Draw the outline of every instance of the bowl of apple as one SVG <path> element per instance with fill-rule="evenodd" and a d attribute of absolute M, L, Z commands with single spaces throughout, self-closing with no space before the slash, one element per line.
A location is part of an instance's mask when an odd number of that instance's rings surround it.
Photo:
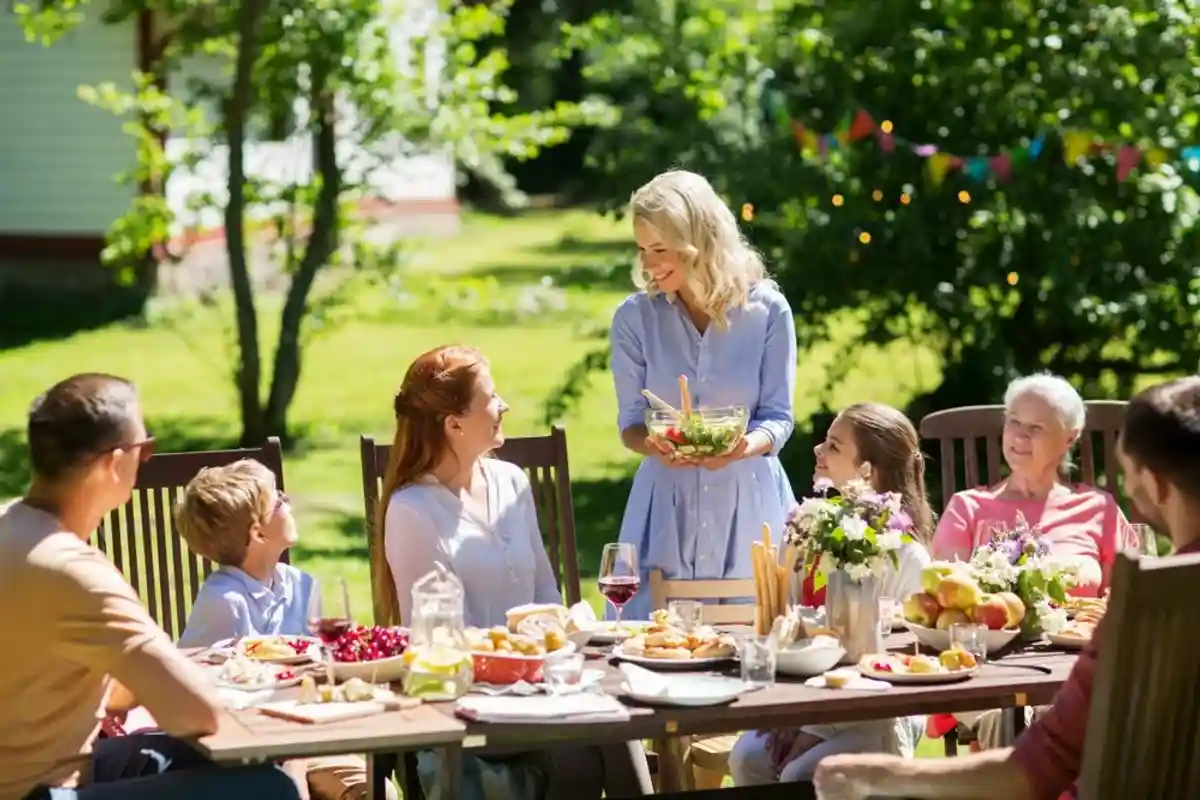
<path fill-rule="evenodd" d="M 922 574 L 922 591 L 908 596 L 903 603 L 905 626 L 922 644 L 939 652 L 950 650 L 950 628 L 956 624 L 978 624 L 987 628 L 986 645 L 989 654 L 1006 647 L 1020 634 L 1020 625 L 1026 609 L 1020 598 L 1012 592 L 985 593 L 966 571 L 950 565 L 934 565 L 927 568 Z"/>

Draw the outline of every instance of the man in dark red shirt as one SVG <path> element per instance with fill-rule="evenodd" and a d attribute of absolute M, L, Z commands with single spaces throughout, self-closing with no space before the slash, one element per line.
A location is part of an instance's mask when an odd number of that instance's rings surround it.
<path fill-rule="evenodd" d="M 1053 800 L 1072 790 L 1082 761 L 1097 655 L 1106 628 L 1102 621 L 1089 647 L 1082 653 L 1050 710 L 1019 737 L 1015 746 L 960 758 L 907 760 L 893 756 L 862 754 L 829 757 L 819 764 L 813 779 L 822 800 L 858 800 L 870 797 L 951 798 L 962 800 Z M 1200 376 L 1189 376 L 1152 387 L 1133 398 L 1128 405 L 1118 456 L 1125 476 L 1125 489 L 1140 515 L 1157 530 L 1168 533 L 1178 553 L 1200 551 Z"/>

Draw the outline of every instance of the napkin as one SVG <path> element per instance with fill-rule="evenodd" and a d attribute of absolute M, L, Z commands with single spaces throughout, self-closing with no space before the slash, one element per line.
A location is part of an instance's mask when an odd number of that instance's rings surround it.
<path fill-rule="evenodd" d="M 607 694 L 589 693 L 561 696 L 538 695 L 526 697 L 469 695 L 459 699 L 454 706 L 456 714 L 468 720 L 479 722 L 540 723 L 568 721 L 627 721 L 630 717 L 629 711 L 615 698 Z"/>
<path fill-rule="evenodd" d="M 846 684 L 840 688 L 844 690 L 861 691 L 887 691 L 891 685 L 887 682 L 869 678 L 859 675 L 850 678 Z M 809 678 L 804 685 L 815 688 L 832 688 L 826 686 L 824 674 Z"/>
<path fill-rule="evenodd" d="M 516 683 L 503 685 L 484 683 L 474 683 L 470 689 L 474 693 L 493 696 L 511 695 L 522 696 L 538 695 L 543 693 L 554 694 L 546 683 L 532 684 L 525 681 L 520 681 Z M 581 679 L 579 685 L 560 687 L 558 694 L 573 694 L 592 689 L 600 684 L 604 676 L 604 672 L 600 670 L 584 670 L 581 675 Z"/>
<path fill-rule="evenodd" d="M 632 663 L 622 662 L 619 668 L 632 694 L 649 697 L 665 697 L 670 693 L 669 678 L 664 674 L 652 671 Z"/>

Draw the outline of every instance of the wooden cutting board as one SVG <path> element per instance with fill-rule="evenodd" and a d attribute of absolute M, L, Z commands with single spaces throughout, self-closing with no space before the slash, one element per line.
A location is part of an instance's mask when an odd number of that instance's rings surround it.
<path fill-rule="evenodd" d="M 294 700 L 283 701 L 264 704 L 257 707 L 260 713 L 307 724 L 317 724 L 341 721 L 375 715 L 386 711 L 397 710 L 418 705 L 419 701 L 405 702 L 406 699 L 393 702 L 381 702 L 377 701 L 353 702 L 304 703 Z"/>

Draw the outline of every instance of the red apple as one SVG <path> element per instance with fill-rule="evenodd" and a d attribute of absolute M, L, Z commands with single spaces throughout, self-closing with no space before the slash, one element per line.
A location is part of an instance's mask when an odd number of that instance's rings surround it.
<path fill-rule="evenodd" d="M 941 611 L 936 599 L 931 594 L 922 592 L 910 595 L 903 603 L 903 612 L 906 620 L 920 626 L 933 628 Z"/>
<path fill-rule="evenodd" d="M 971 622 L 967 613 L 959 609 L 944 609 L 938 617 L 935 626 L 938 630 L 949 631 L 952 625 L 962 623 Z"/>
<path fill-rule="evenodd" d="M 1008 611 L 1006 628 L 1010 629 L 1019 627 L 1024 618 L 1026 611 L 1024 603 L 1015 593 L 1009 592 L 1003 592 L 995 595 L 1004 601 Z"/>
<path fill-rule="evenodd" d="M 985 595 L 982 601 L 971 609 L 971 617 L 974 622 L 987 626 L 991 630 L 1001 630 L 1008 626 L 1009 609 L 1004 599 L 996 595 Z"/>

